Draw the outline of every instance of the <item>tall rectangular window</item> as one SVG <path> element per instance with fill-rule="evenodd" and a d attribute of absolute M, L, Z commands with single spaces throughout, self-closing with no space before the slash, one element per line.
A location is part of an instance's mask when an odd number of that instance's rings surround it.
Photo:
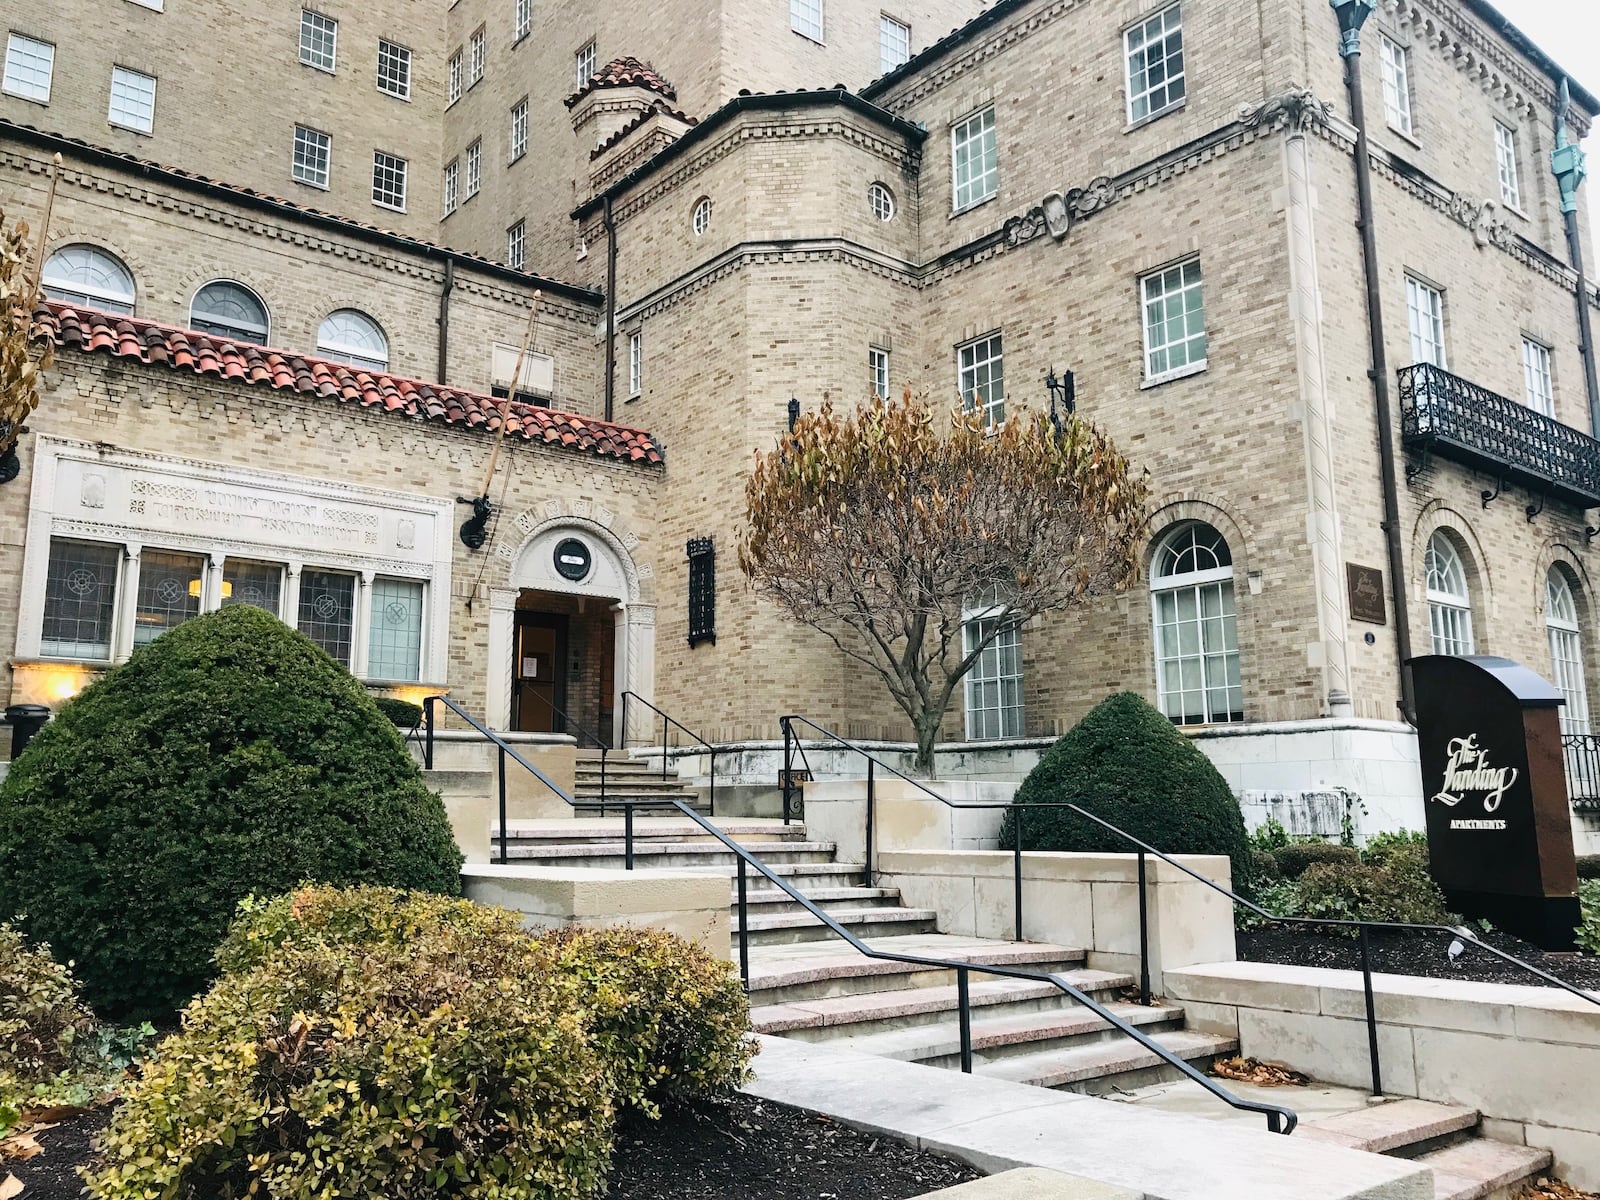
<path fill-rule="evenodd" d="M 221 607 L 244 604 L 260 608 L 277 616 L 281 615 L 282 568 L 278 565 L 228 558 L 224 565 L 221 599 Z"/>
<path fill-rule="evenodd" d="M 576 52 L 575 59 L 575 79 L 577 88 L 581 89 L 587 85 L 596 73 L 596 47 L 595 42 L 591 41 Z"/>
<path fill-rule="evenodd" d="M 890 376 L 890 357 L 888 351 L 877 347 L 869 347 L 868 357 L 871 394 L 878 398 L 887 400 L 889 396 Z"/>
<path fill-rule="evenodd" d="M 996 332 L 958 347 L 958 381 L 960 393 L 966 408 L 981 410 L 987 423 L 994 424 L 1005 420 L 1002 335 Z"/>
<path fill-rule="evenodd" d="M 134 647 L 149 643 L 168 630 L 199 614 L 206 562 L 202 555 L 145 549 L 140 557 L 135 602 Z"/>
<path fill-rule="evenodd" d="M 337 31 L 337 21 L 321 14 L 308 9 L 302 9 L 299 42 L 299 61 L 317 69 L 331 73 L 335 70 Z"/>
<path fill-rule="evenodd" d="M 636 331 L 629 336 L 629 394 L 631 398 L 640 395 L 642 390 L 642 332 Z"/>
<path fill-rule="evenodd" d="M 962 211 L 996 194 L 998 190 L 998 176 L 995 119 L 993 107 L 988 106 L 956 123 L 952 128 L 952 158 L 953 210 Z"/>
<path fill-rule="evenodd" d="M 716 643 L 715 620 L 715 560 L 713 539 L 707 537 L 689 539 L 686 548 L 689 566 L 689 622 L 688 641 L 691 648 L 703 641 Z"/>
<path fill-rule="evenodd" d="M 354 633 L 354 613 L 357 581 L 353 575 L 308 569 L 301 574 L 297 628 L 338 662 L 349 668 L 352 662 L 351 650 Z"/>
<path fill-rule="evenodd" d="M 458 49 L 448 60 L 447 69 L 447 104 L 452 104 L 460 99 L 463 89 L 463 76 L 464 68 L 462 51 Z"/>
<path fill-rule="evenodd" d="M 821 43 L 824 39 L 823 0 L 790 0 L 791 29 L 814 41 Z"/>
<path fill-rule="evenodd" d="M 111 124 L 140 132 L 152 132 L 157 81 L 154 77 L 122 67 L 114 67 L 112 71 L 108 119 Z"/>
<path fill-rule="evenodd" d="M 509 161 L 515 163 L 527 152 L 529 99 L 525 97 L 510 110 Z"/>
<path fill-rule="evenodd" d="M 886 14 L 880 14 L 880 73 L 886 73 L 895 69 L 910 60 L 910 26 Z"/>
<path fill-rule="evenodd" d="M 1444 339 L 1442 294 L 1435 288 L 1408 275 L 1406 281 L 1411 360 L 1413 364 L 1430 364 L 1442 368 L 1447 367 Z"/>
<path fill-rule="evenodd" d="M 1550 351 L 1545 345 L 1530 338 L 1524 337 L 1522 343 L 1526 404 L 1531 408 L 1547 416 L 1554 417 L 1554 409 Z"/>
<path fill-rule="evenodd" d="M 469 38 L 468 57 L 467 88 L 471 87 L 481 80 L 485 72 L 486 58 L 486 27 L 480 26 Z"/>
<path fill-rule="evenodd" d="M 530 34 L 533 15 L 533 0 L 515 0 L 514 19 L 514 41 L 519 41 Z"/>
<path fill-rule="evenodd" d="M 1495 120 L 1495 142 L 1498 178 L 1503 201 L 1512 208 L 1521 209 L 1517 146 L 1515 130 Z"/>
<path fill-rule="evenodd" d="M 97 660 L 110 660 L 121 548 L 115 545 L 51 540 L 49 548 L 40 652 L 43 656 Z"/>
<path fill-rule="evenodd" d="M 458 201 L 459 160 L 453 160 L 445 166 L 443 174 L 443 200 L 442 204 L 444 216 L 448 216 L 455 211 Z"/>
<path fill-rule="evenodd" d="M 1408 51 L 1386 35 L 1380 33 L 1378 37 L 1381 78 L 1386 120 L 1391 127 L 1408 136 L 1413 135 L 1412 103 L 1409 76 Z"/>
<path fill-rule="evenodd" d="M 999 617 L 970 616 L 964 625 L 964 652 L 969 655 L 992 633 L 995 637 L 979 654 L 965 681 L 966 737 L 970 740 L 1021 737 L 1023 732 L 1022 672 L 1019 627 L 1011 620 L 997 631 Z"/>
<path fill-rule="evenodd" d="M 381 151 L 375 151 L 374 156 L 372 197 L 374 204 L 399 211 L 405 211 L 406 196 L 407 160 Z"/>
<path fill-rule="evenodd" d="M 292 176 L 295 180 L 321 188 L 329 187 L 329 173 L 331 142 L 329 134 L 296 125 L 292 158 Z"/>
<path fill-rule="evenodd" d="M 48 103 L 50 96 L 53 71 L 54 45 L 33 39 L 17 33 L 11 33 L 8 38 L 2 87 L 5 92 L 25 99 Z"/>
<path fill-rule="evenodd" d="M 1204 325 L 1201 268 L 1197 259 L 1151 273 L 1140 280 L 1146 381 L 1152 381 L 1203 369 L 1207 360 L 1207 337 Z"/>
<path fill-rule="evenodd" d="M 411 91 L 411 51 L 407 48 L 380 38 L 378 45 L 377 72 L 377 89 L 385 93 L 403 99 L 409 99 Z"/>
<path fill-rule="evenodd" d="M 413 681 L 420 679 L 423 608 L 423 587 L 422 582 L 378 577 L 373 581 L 371 591 L 371 614 L 367 674 L 370 679 Z"/>
<path fill-rule="evenodd" d="M 479 192 L 481 181 L 481 141 L 476 141 L 467 148 L 465 156 L 465 199 L 470 199 Z"/>
<path fill-rule="evenodd" d="M 1177 106 L 1187 95 L 1180 5 L 1176 4 L 1130 28 L 1124 33 L 1127 107 L 1129 123 L 1138 122 Z"/>
<path fill-rule="evenodd" d="M 524 267 L 525 245 L 525 221 L 519 220 L 507 229 L 507 264 L 516 269 L 520 270 Z"/>

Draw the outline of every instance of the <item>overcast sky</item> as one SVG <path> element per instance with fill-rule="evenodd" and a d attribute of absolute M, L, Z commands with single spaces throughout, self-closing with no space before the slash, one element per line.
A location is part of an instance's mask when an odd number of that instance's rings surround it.
<path fill-rule="evenodd" d="M 1490 0 L 1504 15 L 1591 93 L 1600 95 L 1600 5 L 1593 0 Z M 1600 168 L 1600 137 L 1592 133 L 1585 146 L 1589 161 L 1589 180 L 1585 185 L 1590 211 L 1590 229 L 1600 232 L 1600 180 L 1595 177 Z M 1549 170 L 1547 161 L 1540 168 Z"/>

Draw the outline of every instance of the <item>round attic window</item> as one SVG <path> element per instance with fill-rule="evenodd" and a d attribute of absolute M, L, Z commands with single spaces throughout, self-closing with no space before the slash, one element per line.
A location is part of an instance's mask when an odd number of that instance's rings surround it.
<path fill-rule="evenodd" d="M 887 186 L 880 182 L 873 182 L 868 189 L 869 207 L 874 217 L 883 222 L 891 221 L 896 214 L 894 195 Z"/>
<path fill-rule="evenodd" d="M 712 205 L 710 199 L 706 197 L 699 200 L 694 207 L 692 215 L 692 228 L 695 236 L 701 236 L 709 230 L 711 222 Z"/>

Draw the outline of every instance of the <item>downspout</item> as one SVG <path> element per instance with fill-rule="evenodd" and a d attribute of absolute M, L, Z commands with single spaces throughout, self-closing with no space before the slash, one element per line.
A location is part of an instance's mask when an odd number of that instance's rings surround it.
<path fill-rule="evenodd" d="M 1383 530 L 1387 553 L 1400 685 L 1399 709 L 1404 720 L 1415 725 L 1415 697 L 1409 662 L 1412 655 L 1397 477 L 1395 444 L 1381 304 L 1381 286 L 1374 220 L 1370 152 L 1364 109 L 1360 63 L 1360 29 L 1375 7 L 1375 0 L 1329 0 L 1339 17 L 1341 31 L 1340 52 L 1345 64 L 1345 81 L 1356 137 L 1355 155 L 1358 197 L 1358 225 L 1361 237 L 1370 351 L 1369 377 L 1373 386 L 1383 500 Z"/>
<path fill-rule="evenodd" d="M 1583 361 L 1592 434 L 1600 438 L 1600 386 L 1597 382 L 1596 366 L 1589 300 L 1589 290 L 1585 274 L 1578 217 L 1578 189 L 1586 175 L 1585 155 L 1580 148 L 1570 143 L 1566 128 L 1566 119 L 1571 103 L 1568 81 L 1563 77 L 1560 86 L 1560 100 L 1555 118 L 1555 147 L 1551 155 L 1552 170 L 1558 183 L 1569 256 L 1577 277 L 1576 293 L 1581 355 Z"/>
<path fill-rule="evenodd" d="M 615 385 L 615 333 L 617 248 L 611 196 L 608 192 L 603 198 L 602 219 L 607 241 L 607 253 L 605 299 L 605 352 L 604 417 L 607 422 L 613 421 Z"/>
<path fill-rule="evenodd" d="M 455 262 L 453 258 L 446 258 L 444 278 L 440 296 L 437 322 L 438 326 L 438 352 L 436 374 L 436 381 L 442 384 L 447 382 L 447 373 L 449 338 L 450 299 L 455 283 Z"/>

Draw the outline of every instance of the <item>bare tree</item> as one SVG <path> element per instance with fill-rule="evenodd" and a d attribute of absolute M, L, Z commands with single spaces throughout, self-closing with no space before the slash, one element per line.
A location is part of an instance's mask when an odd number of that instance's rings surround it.
<path fill-rule="evenodd" d="M 1137 547 L 1148 490 L 1143 471 L 1136 473 L 1103 433 L 1075 416 L 1058 425 L 1041 413 L 1015 412 L 998 426 L 987 424 L 981 411 L 953 410 L 947 421 L 908 391 L 902 398 L 839 413 L 828 404 L 801 419 L 771 452 L 758 452 L 746 487 L 747 523 L 739 538 L 739 564 L 755 589 L 801 622 L 827 634 L 844 653 L 876 671 L 916 732 L 918 769 L 931 770 L 933 745 L 957 685 L 997 636 L 1038 613 L 1065 610 L 1126 586 L 1137 573 Z M 975 606 L 986 615 L 970 642 L 963 631 Z"/>
<path fill-rule="evenodd" d="M 53 362 L 53 345 L 47 341 L 36 358 L 32 344 L 34 310 L 42 299 L 36 275 L 28 270 L 28 225 L 20 220 L 9 224 L 0 210 L 0 482 L 16 474 L 15 448 L 26 418 L 37 407 L 42 374 Z"/>

